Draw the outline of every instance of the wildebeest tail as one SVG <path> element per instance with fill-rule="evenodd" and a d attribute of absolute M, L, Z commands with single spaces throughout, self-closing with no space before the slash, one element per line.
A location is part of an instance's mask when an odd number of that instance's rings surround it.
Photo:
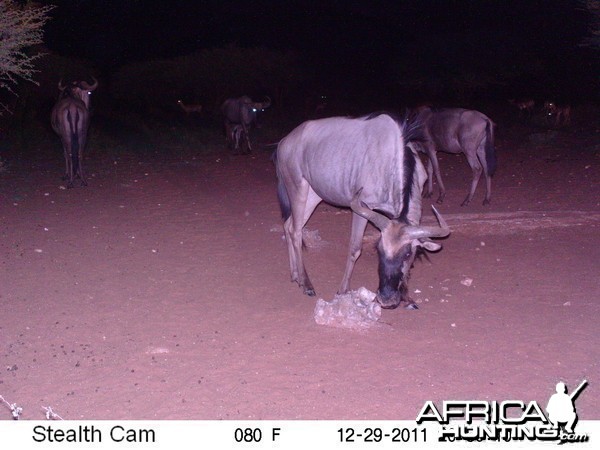
<path fill-rule="evenodd" d="M 279 168 L 277 164 L 277 150 L 273 152 L 273 153 L 271 158 L 276 167 L 278 182 L 277 191 L 280 208 L 282 217 L 284 221 L 288 219 L 291 215 L 291 206 L 288 193 L 281 176 L 279 172 Z"/>
<path fill-rule="evenodd" d="M 495 153 L 494 140 L 494 136 L 493 123 L 488 119 L 486 127 L 486 136 L 485 151 L 487 167 L 488 172 L 489 176 L 493 176 L 496 170 L 497 166 L 497 161 Z"/>

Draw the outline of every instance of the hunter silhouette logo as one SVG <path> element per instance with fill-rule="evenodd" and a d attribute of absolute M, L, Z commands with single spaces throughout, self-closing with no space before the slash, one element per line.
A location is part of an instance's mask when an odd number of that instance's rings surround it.
<path fill-rule="evenodd" d="M 560 429 L 562 424 L 565 433 L 570 434 L 574 434 L 574 427 L 578 419 L 574 403 L 575 399 L 588 384 L 587 380 L 583 380 L 581 384 L 569 395 L 567 392 L 567 386 L 562 382 L 557 383 L 556 388 L 556 393 L 550 397 L 546 410 L 548 414 L 548 418 L 555 428 Z"/>
<path fill-rule="evenodd" d="M 545 412 L 537 401 L 506 400 L 502 401 L 472 400 L 457 400 L 445 401 L 439 406 L 432 401 L 426 401 L 415 421 L 419 425 L 425 422 L 435 422 L 442 426 L 437 440 L 441 442 L 470 441 L 558 441 L 562 443 L 589 442 L 588 434 L 575 434 L 574 429 L 578 419 L 574 402 L 589 382 L 584 379 L 570 395 L 565 382 L 556 383 L 556 392 L 549 399 Z"/>

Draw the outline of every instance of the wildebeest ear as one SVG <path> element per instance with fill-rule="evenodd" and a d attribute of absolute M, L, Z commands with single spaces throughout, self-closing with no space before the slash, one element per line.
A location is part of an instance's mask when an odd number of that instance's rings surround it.
<path fill-rule="evenodd" d="M 419 246 L 423 247 L 429 251 L 431 251 L 431 252 L 440 250 L 442 247 L 442 245 L 429 240 L 424 240 L 426 241 L 421 241 L 419 242 Z"/>

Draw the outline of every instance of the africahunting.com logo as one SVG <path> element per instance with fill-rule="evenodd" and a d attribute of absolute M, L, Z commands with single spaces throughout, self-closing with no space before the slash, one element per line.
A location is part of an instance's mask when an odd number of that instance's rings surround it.
<path fill-rule="evenodd" d="M 564 382 L 557 383 L 556 392 L 552 394 L 544 411 L 535 400 L 527 403 L 518 400 L 496 401 L 444 401 L 441 408 L 437 407 L 433 401 L 427 401 L 422 408 L 416 420 L 417 424 L 436 422 L 443 426 L 438 440 L 443 442 L 466 441 L 516 441 L 533 440 L 568 442 L 587 442 L 590 437 L 586 434 L 576 434 L 575 429 L 578 418 L 574 402 L 578 396 L 589 383 L 585 379 L 570 395 Z"/>

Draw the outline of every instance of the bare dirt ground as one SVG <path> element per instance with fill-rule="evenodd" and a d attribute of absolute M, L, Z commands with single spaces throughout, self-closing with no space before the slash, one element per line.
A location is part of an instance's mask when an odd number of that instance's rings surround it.
<path fill-rule="evenodd" d="M 600 126 L 576 124 L 565 130 L 545 131 L 516 124 L 496 130 L 499 168 L 493 182 L 492 206 L 482 207 L 483 186 L 479 187 L 472 205 L 460 208 L 471 174 L 463 157 L 439 154 L 448 193 L 440 209 L 453 231 L 441 251 L 415 262 L 409 286 L 420 310 L 384 310 L 381 324 L 365 332 L 320 326 L 313 321 L 314 298 L 305 297 L 291 282 L 275 189 L 276 181 L 269 150 L 259 150 L 251 156 L 233 156 L 217 145 L 210 149 L 164 145 L 159 151 L 142 154 L 124 152 L 108 159 L 92 147 L 85 162 L 89 176 L 89 187 L 62 190 L 63 161 L 57 137 L 28 155 L 17 156 L 8 148 L 9 166 L 0 173 L 0 396 L 23 407 L 22 419 L 44 419 L 43 405 L 70 419 L 414 419 L 426 400 L 535 400 L 544 405 L 561 379 L 573 390 L 584 378 L 591 382 L 575 402 L 580 419 L 600 419 L 600 146 Z M 320 239 L 307 248 L 307 268 L 320 298 L 332 299 L 341 281 L 349 236 L 350 212 L 321 204 L 307 226 Z M 377 288 L 376 231 L 370 227 L 353 278 L 353 287 Z M 423 221 L 434 223 L 429 200 L 425 201 Z M 11 419 L 10 411 L 0 404 L 0 419 Z M 460 283 L 470 277 L 471 286 Z"/>

